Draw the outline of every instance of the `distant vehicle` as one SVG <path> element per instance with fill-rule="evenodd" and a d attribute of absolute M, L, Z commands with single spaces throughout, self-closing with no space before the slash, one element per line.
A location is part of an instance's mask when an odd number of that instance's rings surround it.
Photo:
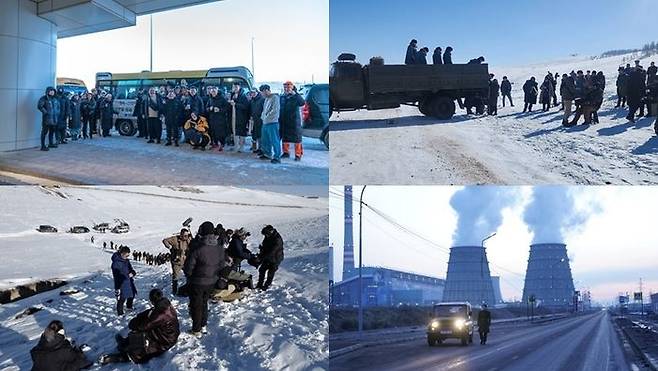
<path fill-rule="evenodd" d="M 126 223 L 122 223 L 112 228 L 112 233 L 122 234 L 124 233 L 128 233 L 130 229 L 129 230 L 129 225 Z"/>
<path fill-rule="evenodd" d="M 437 343 L 441 344 L 445 339 L 452 338 L 460 339 L 462 345 L 467 345 L 473 342 L 473 332 L 474 324 L 472 318 L 472 312 L 471 305 L 467 302 L 455 302 L 451 303 L 442 303 L 434 305 L 432 312 L 430 314 L 430 322 L 427 327 L 427 340 L 429 347 Z"/>
<path fill-rule="evenodd" d="M 87 93 L 87 88 L 84 82 L 79 79 L 67 78 L 57 77 L 57 89 L 61 88 L 66 93 L 73 94 L 77 94 L 79 95 Z"/>
<path fill-rule="evenodd" d="M 328 150 L 329 148 L 329 95 L 329 84 L 314 84 L 306 86 L 304 90 L 305 94 L 305 104 L 302 108 L 302 132 L 304 136 L 320 139 L 325 145 Z"/>
<path fill-rule="evenodd" d="M 381 61 L 364 66 L 358 63 L 354 54 L 345 53 L 338 56 L 338 61 L 333 63 L 330 70 L 330 103 L 332 112 L 348 111 L 366 108 L 370 110 L 397 108 L 401 105 L 416 105 L 424 115 L 444 120 L 452 118 L 455 113 L 455 100 L 463 98 L 476 98 L 481 101 L 488 96 L 489 73 L 487 64 L 418 65 L 386 65 Z"/>
<path fill-rule="evenodd" d="M 100 224 L 95 224 L 93 227 L 94 230 L 102 233 L 106 233 L 110 228 L 109 223 L 98 223 Z"/>
<path fill-rule="evenodd" d="M 87 227 L 83 226 L 73 226 L 75 227 L 71 227 L 68 232 L 71 233 L 76 234 L 80 234 L 89 233 L 90 231 L 91 230 Z"/>
<path fill-rule="evenodd" d="M 240 66 L 238 67 L 212 68 L 207 70 L 185 71 L 153 72 L 145 71 L 138 73 L 113 74 L 109 72 L 100 72 L 96 74 L 96 89 L 110 92 L 113 96 L 114 102 L 114 109 L 119 113 L 115 115 L 114 126 L 121 136 L 134 136 L 137 131 L 137 118 L 133 116 L 134 109 L 139 89 L 147 90 L 152 87 L 159 88 L 160 86 L 177 85 L 197 88 L 200 96 L 205 97 L 205 86 L 217 86 L 221 91 L 230 92 L 233 82 L 240 82 L 244 89 L 249 90 L 255 87 L 253 75 L 248 68 Z"/>
<path fill-rule="evenodd" d="M 58 232 L 57 228 L 54 227 L 50 225 L 40 225 L 37 229 L 38 232 L 43 233 L 56 233 Z"/>

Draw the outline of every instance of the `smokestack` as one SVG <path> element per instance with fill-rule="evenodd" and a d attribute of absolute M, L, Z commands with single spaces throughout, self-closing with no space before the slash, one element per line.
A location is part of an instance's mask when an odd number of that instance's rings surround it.
<path fill-rule="evenodd" d="M 344 280 L 349 277 L 354 269 L 354 259 L 353 236 L 353 226 L 352 203 L 352 186 L 347 184 L 344 188 L 344 247 L 343 270 L 342 280 Z"/>
<path fill-rule="evenodd" d="M 477 307 L 483 303 L 490 305 L 495 304 L 495 297 L 486 252 L 483 246 L 455 246 L 451 248 L 444 292 L 442 302 L 455 302 L 466 301 Z"/>
<path fill-rule="evenodd" d="M 494 294 L 494 299 L 496 304 L 502 303 L 503 302 L 502 298 L 502 294 L 500 286 L 500 277 L 498 276 L 491 276 Z"/>
<path fill-rule="evenodd" d="M 527 268 L 523 293 L 523 302 L 527 303 L 530 296 L 534 295 L 536 302 L 540 305 L 548 307 L 568 307 L 572 304 L 574 292 L 574 286 L 567 253 L 566 245 L 561 243 L 542 243 L 531 245 Z"/>

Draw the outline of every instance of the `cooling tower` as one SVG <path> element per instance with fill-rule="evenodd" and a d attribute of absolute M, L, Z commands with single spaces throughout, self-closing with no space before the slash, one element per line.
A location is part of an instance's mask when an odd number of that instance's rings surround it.
<path fill-rule="evenodd" d="M 347 184 L 344 188 L 344 246 L 343 269 L 342 281 L 350 277 L 354 269 L 354 259 L 353 236 L 352 198 L 352 186 Z"/>
<path fill-rule="evenodd" d="M 494 292 L 485 249 L 481 246 L 456 246 L 451 248 L 444 292 L 442 302 L 468 301 L 473 305 L 478 305 L 485 303 L 492 306 L 495 302 Z"/>
<path fill-rule="evenodd" d="M 550 307 L 568 307 L 573 304 L 574 286 L 565 244 L 553 243 L 544 243 L 531 245 L 527 268 L 523 293 L 523 302 L 527 303 L 529 296 L 534 295 L 538 306 L 539 305 Z"/>

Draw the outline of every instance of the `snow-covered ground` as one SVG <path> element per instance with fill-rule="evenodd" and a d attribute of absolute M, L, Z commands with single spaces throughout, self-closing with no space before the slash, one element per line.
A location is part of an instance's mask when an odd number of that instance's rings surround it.
<path fill-rule="evenodd" d="M 173 298 L 181 323 L 182 334 L 177 345 L 164 355 L 138 368 L 143 369 L 236 369 L 247 370 L 270 369 L 328 369 L 327 321 L 328 229 L 327 198 L 308 198 L 292 195 L 227 187 L 16 187 L 0 187 L 0 207 L 3 217 L 0 221 L 0 287 L 10 287 L 21 283 L 50 278 L 68 278 L 67 286 L 12 303 L 0 305 L 0 369 L 29 369 L 31 365 L 29 350 L 35 345 L 44 327 L 53 319 L 62 319 L 68 335 L 79 343 L 91 345 L 90 360 L 115 349 L 114 334 L 120 330 L 125 334 L 130 315 L 121 319 L 115 315 L 112 277 L 109 269 L 111 252 L 102 250 L 103 241 L 113 241 L 141 251 L 166 252 L 160 240 L 180 230 L 182 221 L 193 216 L 193 230 L 204 220 L 220 222 L 227 228 L 245 227 L 253 233 L 248 246 L 255 251 L 260 241 L 260 229 L 266 224 L 273 224 L 285 238 L 285 259 L 275 278 L 273 287 L 266 292 L 252 292 L 239 302 L 211 304 L 209 320 L 209 334 L 200 340 L 183 333 L 191 328 L 186 298 Z M 148 290 L 157 286 L 170 295 L 170 268 L 166 265 L 155 267 L 133 262 L 138 273 L 136 281 L 138 292 L 136 312 L 148 308 Z M 119 217 L 130 224 L 131 230 L 128 234 L 96 233 L 73 235 L 65 232 L 72 226 L 110 221 Z M 60 229 L 58 234 L 41 234 L 34 229 L 41 224 L 50 224 Z M 30 307 L 42 309 L 33 314 L 16 317 Z M 79 293 L 68 296 L 59 295 L 65 289 L 79 289 Z M 125 364 L 115 369 L 133 369 L 135 365 Z M 246 271 L 258 275 L 251 266 Z"/>
<path fill-rule="evenodd" d="M 617 68 L 622 64 L 631 63 L 635 56 L 625 55 L 600 59 L 576 57 L 560 61 L 521 67 L 503 68 L 489 65 L 489 69 L 500 82 L 505 74 L 513 84 L 514 107 L 503 108 L 499 98 L 498 117 L 479 117 L 467 115 L 460 109 L 451 121 L 441 121 L 421 115 L 415 107 L 404 107 L 392 110 L 344 112 L 334 116 L 331 125 L 332 132 L 330 177 L 333 184 L 594 184 L 658 184 L 658 140 L 653 131 L 654 118 L 641 118 L 633 125 L 625 119 L 628 110 L 615 108 Z M 555 108 L 546 113 L 541 112 L 541 105 L 535 105 L 532 113 L 523 113 L 523 83 L 534 75 L 540 84 L 548 71 L 561 74 L 579 70 L 603 70 L 607 81 L 604 102 L 599 114 L 601 124 L 568 128 L 561 127 L 562 113 Z M 658 56 L 641 60 L 646 69 L 652 60 L 658 60 Z"/>

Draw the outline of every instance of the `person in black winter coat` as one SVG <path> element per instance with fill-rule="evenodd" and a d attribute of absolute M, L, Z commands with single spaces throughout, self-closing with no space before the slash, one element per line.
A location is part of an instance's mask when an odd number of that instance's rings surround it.
<path fill-rule="evenodd" d="M 264 105 L 264 99 L 262 95 L 259 91 L 253 91 L 250 102 L 250 112 L 253 125 L 252 130 L 252 151 L 255 153 L 261 154 L 261 142 L 263 121 L 261 116 L 262 116 Z"/>
<path fill-rule="evenodd" d="M 629 112 L 626 118 L 633 123 L 635 122 L 635 114 L 638 108 L 641 108 L 640 117 L 643 116 L 643 106 L 642 99 L 645 93 L 646 88 L 645 79 L 645 71 L 640 67 L 636 67 L 631 70 L 628 78 L 627 95 L 627 100 L 629 108 Z"/>
<path fill-rule="evenodd" d="M 70 123 L 69 125 L 71 133 L 71 140 L 76 141 L 79 139 L 81 127 L 81 106 L 80 97 L 76 94 L 71 97 L 70 102 L 70 110 L 71 114 L 70 119 Z"/>
<path fill-rule="evenodd" d="M 415 64 L 415 60 L 417 53 L 417 40 L 413 39 L 410 43 L 407 48 L 405 59 L 405 63 L 406 65 L 410 65 Z"/>
<path fill-rule="evenodd" d="M 227 255 L 231 258 L 232 262 L 232 269 L 235 271 L 240 271 L 242 261 L 250 259 L 252 257 L 252 253 L 247 249 L 246 240 L 250 235 L 247 231 L 241 228 L 236 230 L 233 235 L 226 251 Z"/>
<path fill-rule="evenodd" d="M 205 107 L 210 129 L 212 147 L 222 151 L 226 143 L 228 136 L 231 135 L 231 130 L 229 122 L 229 115 L 230 105 L 223 94 L 219 94 L 219 90 L 217 87 L 213 87 L 210 91 L 209 97 Z"/>
<path fill-rule="evenodd" d="M 112 262 L 111 266 L 114 282 L 115 295 L 117 299 L 117 314 L 121 317 L 124 313 L 123 306 L 126 302 L 128 310 L 132 310 L 134 298 L 137 293 L 136 287 L 134 283 L 134 277 L 137 275 L 129 260 L 130 250 L 127 246 L 121 246 L 118 251 L 113 254 L 111 258 Z"/>
<path fill-rule="evenodd" d="M 523 112 L 532 112 L 532 105 L 537 104 L 538 86 L 535 77 L 532 77 L 528 80 L 527 80 L 523 86 L 524 96 L 524 101 L 525 103 Z"/>
<path fill-rule="evenodd" d="M 467 64 L 480 64 L 484 63 L 485 59 L 483 56 L 481 56 L 475 59 L 471 59 Z"/>
<path fill-rule="evenodd" d="M 55 95 L 56 91 L 53 87 L 46 88 L 44 96 L 41 97 L 38 102 L 37 107 L 42 114 L 42 124 L 40 140 L 41 140 L 41 151 L 47 151 L 51 148 L 56 148 L 57 144 L 53 142 L 56 127 L 57 119 L 59 115 L 59 103 Z M 49 144 L 46 148 L 45 142 L 46 134 L 48 137 Z"/>
<path fill-rule="evenodd" d="M 280 98 L 280 116 L 279 120 L 280 126 L 280 137 L 282 141 L 282 158 L 290 158 L 290 144 L 294 142 L 295 157 L 295 161 L 300 161 L 303 155 L 302 135 L 300 108 L 305 105 L 305 99 L 298 94 L 293 83 L 288 80 L 284 85 L 284 93 Z"/>
<path fill-rule="evenodd" d="M 145 108 L 145 93 L 143 89 L 140 89 L 137 95 L 136 102 L 132 115 L 137 118 L 138 134 L 138 138 L 147 138 L 148 136 L 147 122 Z"/>
<path fill-rule="evenodd" d="M 487 309 L 487 305 L 483 304 L 482 308 L 478 314 L 478 318 L 477 322 L 480 339 L 480 344 L 485 345 L 487 340 L 488 334 L 490 332 L 491 316 L 491 312 Z"/>
<path fill-rule="evenodd" d="M 217 237 L 214 232 L 215 228 L 211 222 L 207 221 L 200 225 L 197 236 L 191 241 L 188 254 L 185 262 L 183 270 L 187 278 L 189 299 L 190 313 L 193 324 L 191 332 L 194 336 L 200 337 L 206 332 L 205 328 L 207 324 L 208 314 L 208 301 L 210 294 L 218 280 L 220 271 L 225 267 L 225 256 L 223 248 L 219 248 Z"/>
<path fill-rule="evenodd" d="M 425 47 L 422 47 L 417 53 L 415 59 L 414 64 L 421 65 L 427 65 L 427 56 L 429 52 L 429 48 Z"/>
<path fill-rule="evenodd" d="M 37 345 L 31 349 L 30 354 L 33 362 L 32 371 L 58 371 L 62 370 L 71 371 L 85 369 L 91 366 L 93 362 L 89 361 L 81 349 L 72 345 L 66 338 L 62 322 L 58 320 L 53 320 L 46 328 L 41 336 Z"/>
<path fill-rule="evenodd" d="M 160 143 L 162 134 L 162 122 L 160 118 L 162 115 L 163 105 L 164 103 L 162 98 L 156 90 L 156 89 L 152 87 L 144 98 L 145 99 L 144 106 L 144 112 L 147 122 L 148 135 L 149 139 L 147 143 Z"/>
<path fill-rule="evenodd" d="M 651 62 L 650 67 L 647 68 L 647 81 L 646 85 L 650 85 L 656 81 L 658 71 L 658 67 L 655 64 L 655 62 Z"/>
<path fill-rule="evenodd" d="M 452 59 L 452 54 L 453 48 L 449 46 L 446 49 L 443 56 L 443 60 L 444 64 L 453 64 Z"/>
<path fill-rule="evenodd" d="M 112 127 L 113 123 L 113 116 L 116 112 L 113 107 L 113 102 L 112 95 L 108 93 L 105 97 L 101 102 L 99 106 L 100 110 L 102 137 L 111 137 L 110 131 Z"/>
<path fill-rule="evenodd" d="M 92 93 L 87 93 L 83 99 L 82 99 L 80 108 L 81 112 L 81 117 L 83 125 L 82 127 L 83 135 L 83 139 L 91 139 L 93 135 L 93 125 L 95 125 L 95 120 L 96 102 L 94 98 Z"/>
<path fill-rule="evenodd" d="M 434 65 L 439 65 L 443 64 L 442 53 L 442 48 L 440 47 L 438 47 L 434 49 L 433 56 L 432 55 Z"/>
<path fill-rule="evenodd" d="M 57 126 L 56 135 L 58 144 L 67 144 L 66 136 L 66 132 L 69 118 L 71 117 L 71 111 L 70 102 L 66 92 L 61 88 L 59 88 L 57 96 L 59 103 L 60 108 L 59 115 L 57 121 Z"/>
<path fill-rule="evenodd" d="M 182 114 L 182 107 L 181 103 L 172 90 L 168 94 L 163 107 L 163 111 L 167 133 L 167 139 L 166 146 L 171 146 L 173 142 L 177 148 L 179 145 L 179 139 L 180 135 L 179 130 L 180 118 Z"/>
<path fill-rule="evenodd" d="M 283 241 L 282 237 L 274 227 L 269 224 L 262 229 L 261 233 L 263 234 L 264 238 L 259 248 L 258 260 L 262 263 L 259 268 L 259 275 L 257 287 L 263 290 L 267 290 L 271 286 L 274 276 L 274 275 L 284 258 Z"/>
<path fill-rule="evenodd" d="M 512 107 L 514 107 L 511 95 L 512 87 L 511 83 L 508 79 L 507 76 L 503 76 L 503 79 L 500 85 L 500 89 L 502 97 L 502 104 L 505 108 L 505 104 L 506 96 L 509 100 L 511 108 Z"/>
<path fill-rule="evenodd" d="M 492 79 L 489 83 L 489 91 L 488 104 L 487 106 L 488 110 L 488 114 L 493 116 L 497 115 L 497 101 L 499 94 L 500 86 L 497 79 L 493 78 L 493 74 L 491 74 Z"/>
<path fill-rule="evenodd" d="M 176 344 L 180 333 L 180 329 L 176 311 L 170 301 L 165 297 L 160 289 L 152 289 L 149 294 L 149 298 L 152 308 L 140 313 L 128 323 L 130 331 L 126 339 L 117 333 L 116 339 L 119 353 L 104 356 L 101 360 L 102 364 L 118 362 L 133 362 L 137 364 L 146 363 L 153 358 L 162 355 Z"/>
<path fill-rule="evenodd" d="M 248 97 L 244 92 L 239 81 L 233 84 L 230 102 L 232 108 L 231 115 L 231 119 L 233 119 L 232 115 L 235 113 L 235 130 L 236 142 L 235 144 L 237 152 L 242 152 L 244 147 L 246 138 L 249 133 L 249 127 L 250 105 Z"/>

